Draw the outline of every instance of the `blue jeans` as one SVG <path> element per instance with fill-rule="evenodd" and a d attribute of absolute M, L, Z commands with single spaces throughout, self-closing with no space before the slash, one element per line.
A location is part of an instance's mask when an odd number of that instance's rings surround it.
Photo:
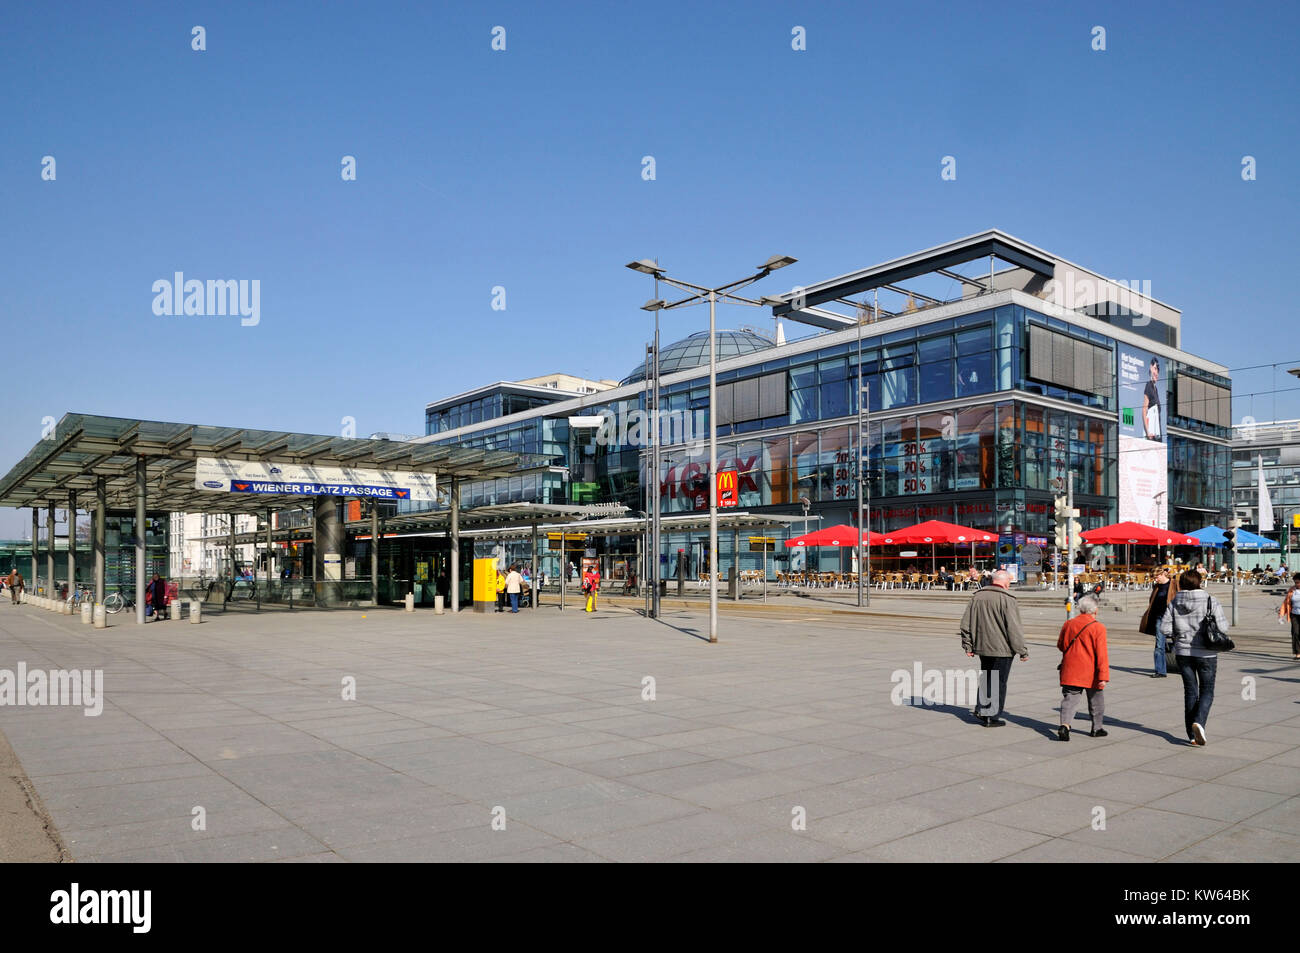
<path fill-rule="evenodd" d="M 1213 702 L 1215 681 L 1217 670 L 1217 656 L 1201 657 L 1179 656 L 1179 666 L 1184 688 L 1186 732 L 1189 739 L 1193 737 L 1192 728 L 1194 722 L 1206 728 L 1210 708 Z"/>
<path fill-rule="evenodd" d="M 1167 675 L 1166 652 L 1166 638 L 1157 625 L 1155 637 L 1154 664 L 1154 670 L 1157 675 Z"/>
<path fill-rule="evenodd" d="M 511 606 L 511 612 L 518 613 L 519 593 L 515 592 L 516 593 L 509 593 L 509 598 Z"/>

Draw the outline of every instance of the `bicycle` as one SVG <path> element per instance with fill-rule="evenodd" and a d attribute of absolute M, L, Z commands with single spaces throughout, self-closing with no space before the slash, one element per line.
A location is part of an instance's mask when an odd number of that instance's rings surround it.
<path fill-rule="evenodd" d="M 111 614 L 115 614 L 126 608 L 134 608 L 135 604 L 134 599 L 119 592 L 114 592 L 107 596 L 104 601 L 104 606 L 106 611 Z"/>

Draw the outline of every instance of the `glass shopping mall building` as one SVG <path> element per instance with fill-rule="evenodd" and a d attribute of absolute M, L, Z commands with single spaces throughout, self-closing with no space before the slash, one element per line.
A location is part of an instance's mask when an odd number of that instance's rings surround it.
<path fill-rule="evenodd" d="M 808 515 L 811 527 L 856 522 L 860 380 L 868 396 L 863 461 L 871 529 L 883 532 L 931 518 L 998 532 L 1000 553 L 980 552 L 981 562 L 1014 560 L 1024 542 L 1050 542 L 1054 496 L 1071 481 L 1084 529 L 1129 518 L 1186 532 L 1216 521 L 1231 504 L 1231 385 L 1226 368 L 1183 349 L 1181 312 L 1150 295 L 1150 281 L 1110 280 L 999 231 L 989 231 L 780 295 L 772 308 L 777 334 L 747 329 L 717 331 L 717 429 L 719 470 L 736 470 L 742 511 Z M 523 391 L 504 381 L 427 405 L 425 441 L 543 455 L 552 465 L 516 476 L 461 486 L 462 507 L 511 502 L 625 504 L 633 513 L 650 511 L 653 363 L 628 347 L 630 368 L 618 386 L 593 393 Z M 707 509 L 708 427 L 708 334 L 706 330 L 662 347 L 658 356 L 661 513 L 674 514 Z M 684 552 L 694 573 L 706 557 L 707 534 L 664 535 L 660 562 Z M 632 553 L 636 540 L 614 537 L 601 541 L 612 552 Z M 758 568 L 762 557 L 741 540 L 741 568 Z M 733 539 L 725 532 L 719 542 L 720 565 L 729 566 Z M 814 332 L 784 343 L 784 327 Z M 826 551 L 818 555 L 839 568 L 842 555 Z M 784 535 L 803 532 L 797 522 Z"/>

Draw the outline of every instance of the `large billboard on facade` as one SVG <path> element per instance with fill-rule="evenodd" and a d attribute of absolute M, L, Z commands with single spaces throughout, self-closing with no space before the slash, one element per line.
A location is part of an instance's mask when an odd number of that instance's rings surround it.
<path fill-rule="evenodd" d="M 1119 459 L 1119 520 L 1137 522 L 1164 529 L 1168 527 L 1168 456 L 1166 444 L 1167 406 L 1167 361 L 1144 350 L 1120 343 L 1118 347 Z"/>
<path fill-rule="evenodd" d="M 210 492 L 355 497 L 392 501 L 411 500 L 436 501 L 436 479 L 434 474 L 358 468 L 295 465 L 286 463 L 254 462 L 203 457 L 196 460 L 194 488 Z"/>

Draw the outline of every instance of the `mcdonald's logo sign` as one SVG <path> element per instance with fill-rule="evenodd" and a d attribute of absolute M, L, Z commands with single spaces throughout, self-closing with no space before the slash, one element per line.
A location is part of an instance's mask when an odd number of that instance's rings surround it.
<path fill-rule="evenodd" d="M 718 508 L 737 507 L 739 502 L 738 493 L 738 473 L 734 470 L 724 470 L 718 472 L 716 476 L 717 484 L 717 504 Z"/>

